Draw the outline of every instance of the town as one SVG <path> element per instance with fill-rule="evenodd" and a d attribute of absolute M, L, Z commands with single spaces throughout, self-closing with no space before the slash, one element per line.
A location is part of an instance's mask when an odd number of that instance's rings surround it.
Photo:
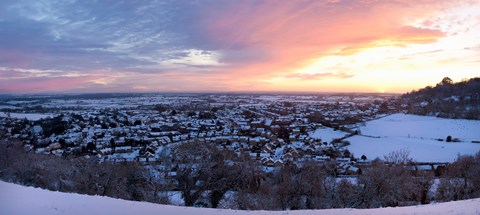
<path fill-rule="evenodd" d="M 358 167 L 371 161 L 363 155 L 354 155 L 343 147 L 350 143 L 344 138 L 360 134 L 356 127 L 363 122 L 394 112 L 399 108 L 395 95 L 385 94 L 359 94 L 281 95 L 267 94 L 263 95 L 221 94 L 123 94 L 101 95 L 92 94 L 73 96 L 66 98 L 54 96 L 4 98 L 0 105 L 1 109 L 0 134 L 5 137 L 21 140 L 26 150 L 38 153 L 67 157 L 94 156 L 101 160 L 114 163 L 121 162 L 140 162 L 146 164 L 156 164 L 165 149 L 183 143 L 206 142 L 239 154 L 246 153 L 264 166 L 265 172 L 288 163 L 300 164 L 308 160 L 319 162 L 334 161 L 338 163 L 338 173 L 342 175 L 357 174 L 361 171 Z M 316 132 L 317 128 L 327 132 Z"/>
<path fill-rule="evenodd" d="M 475 167 L 478 155 L 470 155 L 480 149 L 478 136 L 475 132 L 480 126 L 477 120 L 451 119 L 408 114 L 412 110 L 422 109 L 421 102 L 406 103 L 404 98 L 394 94 L 206 94 L 166 93 L 118 94 L 37 95 L 2 96 L 0 100 L 0 155 L 1 165 L 0 176 L 7 180 L 21 181 L 26 184 L 56 190 L 167 204 L 215 208 L 222 207 L 248 210 L 349 207 L 372 207 L 423 204 L 437 200 L 452 200 L 476 188 L 459 188 L 448 182 L 453 177 L 462 177 L 469 183 L 477 177 L 454 175 L 464 168 Z M 379 195 L 373 188 L 365 192 L 364 187 L 389 187 Z M 434 180 L 440 180 L 437 190 L 431 190 Z"/>

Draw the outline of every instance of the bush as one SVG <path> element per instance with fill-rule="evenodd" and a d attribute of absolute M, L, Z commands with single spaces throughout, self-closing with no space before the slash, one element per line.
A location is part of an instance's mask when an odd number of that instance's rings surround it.
<path fill-rule="evenodd" d="M 448 135 L 450 136 L 447 136 L 446 141 L 447 142 L 451 142 L 452 140 L 452 136 Z"/>

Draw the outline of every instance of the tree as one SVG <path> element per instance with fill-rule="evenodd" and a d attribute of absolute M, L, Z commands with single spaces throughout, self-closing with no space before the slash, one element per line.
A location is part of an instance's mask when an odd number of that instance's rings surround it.
<path fill-rule="evenodd" d="M 86 150 L 91 153 L 93 153 L 96 149 L 96 144 L 92 142 L 89 142 L 86 147 Z"/>
<path fill-rule="evenodd" d="M 429 172 L 421 171 L 416 173 L 414 177 L 412 179 L 412 185 L 414 193 L 413 192 L 413 197 L 416 202 L 420 202 L 422 204 L 428 204 L 430 201 L 430 189 L 433 183 L 434 176 L 434 172 Z"/>
<path fill-rule="evenodd" d="M 278 173 L 277 179 L 278 183 L 275 187 L 275 195 L 278 199 L 277 201 L 279 202 L 283 210 L 300 209 L 300 191 L 298 185 L 301 185 L 297 182 L 299 181 L 298 176 L 298 168 L 294 165 L 283 165 Z"/>
<path fill-rule="evenodd" d="M 447 142 L 451 142 L 452 140 L 452 136 L 448 135 L 450 136 L 447 136 L 446 141 Z"/>
<path fill-rule="evenodd" d="M 126 190 L 129 195 L 130 199 L 136 201 L 140 201 L 144 200 L 145 196 L 145 192 L 144 194 L 145 189 L 148 178 L 145 177 L 145 171 L 136 163 L 124 163 L 125 173 L 124 171 L 125 176 L 124 177 L 126 180 Z"/>
<path fill-rule="evenodd" d="M 290 131 L 287 127 L 283 126 L 281 126 L 277 134 L 279 138 L 284 138 L 282 139 L 288 140 L 290 135 Z"/>
<path fill-rule="evenodd" d="M 173 162 L 177 169 L 177 172 L 175 178 L 178 183 L 178 188 L 182 195 L 186 206 L 193 206 L 207 190 L 211 190 L 212 195 L 211 198 L 215 201 L 219 200 L 228 189 L 228 172 L 229 166 L 227 163 L 227 158 L 225 153 L 221 151 L 212 144 L 201 142 L 196 142 L 192 143 L 187 143 L 176 146 L 173 151 Z M 218 205 L 218 202 L 214 202 L 212 203 Z"/>
<path fill-rule="evenodd" d="M 111 138 L 109 142 L 110 147 L 112 148 L 112 149 L 114 153 L 115 151 L 116 144 L 114 138 Z"/>
<path fill-rule="evenodd" d="M 210 201 L 212 208 L 217 208 L 220 202 L 223 198 L 226 192 L 236 187 L 238 183 L 237 178 L 238 176 L 242 175 L 242 169 L 235 166 L 236 160 L 236 155 L 228 151 L 222 151 L 218 150 L 213 150 L 212 157 L 214 159 L 210 160 L 216 164 L 212 166 L 210 180 L 212 182 L 212 186 L 208 197 Z"/>
<path fill-rule="evenodd" d="M 65 139 L 61 138 L 58 140 L 58 141 L 61 146 L 63 149 L 67 148 L 68 144 L 67 145 Z"/>
<path fill-rule="evenodd" d="M 364 208 L 394 206 L 398 206 L 400 202 L 406 201 L 410 199 L 413 192 L 411 184 L 411 174 L 401 166 L 394 166 L 390 167 L 380 163 L 374 163 L 371 168 L 366 169 L 358 178 L 358 182 L 361 188 L 358 195 L 358 206 Z"/>
<path fill-rule="evenodd" d="M 160 104 L 158 104 L 154 106 L 154 109 L 158 111 L 160 113 L 161 113 L 167 110 L 167 108 Z"/>
<path fill-rule="evenodd" d="M 385 113 L 389 111 L 388 104 L 386 101 L 384 102 L 382 102 L 380 106 L 380 111 L 383 113 Z"/>
<path fill-rule="evenodd" d="M 448 77 L 444 77 L 440 83 L 440 85 L 451 85 L 453 84 L 453 80 Z"/>
<path fill-rule="evenodd" d="M 142 121 L 139 119 L 138 119 L 134 121 L 134 125 L 137 126 L 138 125 L 142 125 Z"/>
<path fill-rule="evenodd" d="M 264 183 L 266 179 L 266 174 L 261 168 L 259 164 L 255 161 L 246 153 L 239 155 L 239 161 L 236 167 L 241 169 L 236 177 L 237 184 L 236 185 L 237 194 L 235 196 L 235 203 L 239 209 L 244 210 L 250 210 L 271 209 L 273 201 L 269 198 L 272 190 L 270 184 Z"/>
<path fill-rule="evenodd" d="M 347 149 L 343 152 L 343 157 L 347 157 L 347 158 L 351 156 L 351 152 Z"/>
<path fill-rule="evenodd" d="M 385 162 L 396 165 L 401 164 L 405 164 L 412 160 L 409 157 L 410 152 L 408 149 L 404 148 L 396 151 L 393 151 L 386 155 L 384 157 Z"/>
<path fill-rule="evenodd" d="M 441 201 L 445 201 L 458 200 L 470 198 L 476 198 L 480 197 L 480 151 L 474 156 L 459 156 L 455 162 L 448 166 L 446 172 L 441 180 L 440 184 L 437 191 L 437 200 Z"/>
<path fill-rule="evenodd" d="M 355 184 L 353 184 L 347 180 L 346 179 L 342 179 L 338 184 L 337 186 L 335 198 L 332 206 L 338 208 L 351 208 L 356 206 L 356 190 L 358 189 Z"/>
<path fill-rule="evenodd" d="M 324 208 L 326 207 L 324 199 L 326 198 L 326 192 L 325 181 L 328 176 L 324 167 L 312 161 L 307 161 L 300 170 L 298 178 L 299 178 L 298 189 L 303 196 L 305 196 L 305 209 L 313 209 Z"/>

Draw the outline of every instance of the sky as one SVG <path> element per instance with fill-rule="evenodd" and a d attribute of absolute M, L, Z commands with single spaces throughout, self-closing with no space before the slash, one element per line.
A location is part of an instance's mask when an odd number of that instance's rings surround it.
<path fill-rule="evenodd" d="M 229 0 L 163 0 L 158 1 L 100 0 L 0 0 L 0 93 L 84 93 L 107 92 L 229 92 L 233 91 L 347 92 L 403 93 L 438 83 L 446 76 L 456 81 L 480 76 L 480 0 L 304 0 L 293 1 Z"/>

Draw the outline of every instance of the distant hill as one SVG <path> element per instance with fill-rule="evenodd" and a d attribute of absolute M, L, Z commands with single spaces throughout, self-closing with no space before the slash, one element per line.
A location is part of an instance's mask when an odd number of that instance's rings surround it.
<path fill-rule="evenodd" d="M 412 114 L 436 116 L 446 118 L 480 119 L 480 77 L 473 78 L 468 80 L 464 80 L 454 83 L 450 78 L 446 77 L 439 83 L 433 87 L 430 86 L 404 94 L 401 96 L 403 109 Z"/>

